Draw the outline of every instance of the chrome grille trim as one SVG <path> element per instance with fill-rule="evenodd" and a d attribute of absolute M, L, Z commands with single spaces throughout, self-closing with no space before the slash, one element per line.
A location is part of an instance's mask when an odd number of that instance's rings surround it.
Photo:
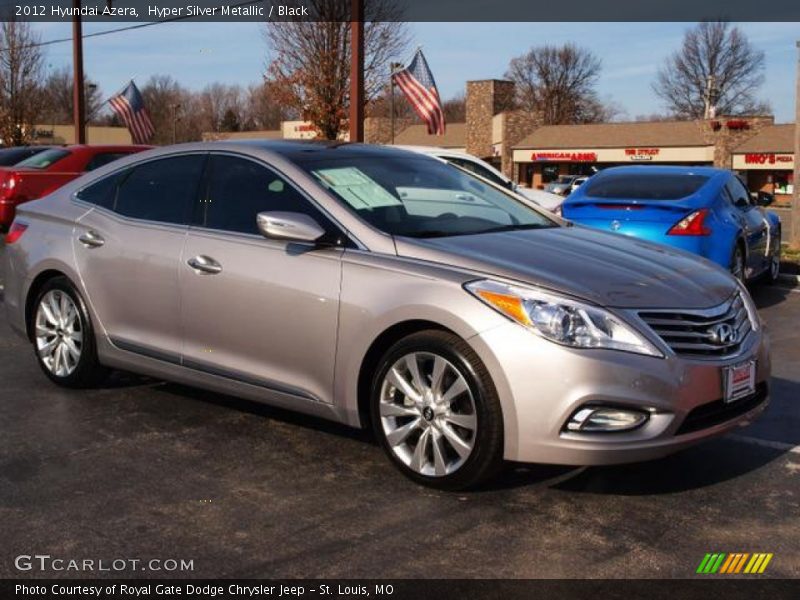
<path fill-rule="evenodd" d="M 673 310 L 645 310 L 637 312 L 640 318 L 675 354 L 711 358 L 722 358 L 734 355 L 739 351 L 753 329 L 741 294 L 738 290 L 730 299 L 718 306 L 710 309 L 696 310 L 677 309 Z M 726 324 L 736 334 L 733 341 L 720 341 L 711 329 Z"/>

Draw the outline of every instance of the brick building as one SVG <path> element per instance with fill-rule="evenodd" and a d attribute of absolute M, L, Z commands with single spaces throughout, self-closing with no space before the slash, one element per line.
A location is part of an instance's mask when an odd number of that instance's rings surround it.
<path fill-rule="evenodd" d="M 589 174 L 608 166 L 631 164 L 709 165 L 737 169 L 753 190 L 777 191 L 779 201 L 791 194 L 791 169 L 793 164 L 786 156 L 791 153 L 793 125 L 774 125 L 772 116 L 721 117 L 711 120 L 612 123 L 542 126 L 537 114 L 513 109 L 515 89 L 512 81 L 492 79 L 466 82 L 466 121 L 448 124 L 444 136 L 429 135 L 425 125 L 417 120 L 398 119 L 394 124 L 394 143 L 398 145 L 435 146 L 467 152 L 489 162 L 522 185 L 538 188 L 562 174 Z M 307 139 L 315 137 L 313 126 L 302 121 L 283 122 L 280 130 L 259 132 L 217 133 L 204 134 L 204 139 L 266 138 Z M 364 122 L 365 138 L 368 143 L 389 144 L 392 139 L 392 125 L 390 119 L 370 117 Z M 765 163 L 758 163 L 763 153 Z M 771 163 L 773 155 L 778 167 Z M 348 139 L 344 132 L 340 139 Z"/>
<path fill-rule="evenodd" d="M 775 195 L 776 204 L 790 205 L 794 187 L 795 150 L 794 146 L 795 124 L 782 124 L 764 128 L 756 135 L 743 142 L 733 150 L 732 166 L 746 182 L 752 191 L 764 191 Z"/>

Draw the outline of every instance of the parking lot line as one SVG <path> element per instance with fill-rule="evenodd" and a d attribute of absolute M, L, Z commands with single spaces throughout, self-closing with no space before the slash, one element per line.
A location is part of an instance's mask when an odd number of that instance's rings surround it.
<path fill-rule="evenodd" d="M 760 446 L 795 454 L 800 454 L 800 446 L 795 446 L 787 443 L 763 439 L 735 434 L 727 435 L 727 439 Z"/>

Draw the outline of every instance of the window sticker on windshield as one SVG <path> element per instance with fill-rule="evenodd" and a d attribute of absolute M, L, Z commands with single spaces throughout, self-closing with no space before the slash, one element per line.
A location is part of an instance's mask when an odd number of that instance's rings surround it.
<path fill-rule="evenodd" d="M 374 208 L 401 205 L 400 201 L 360 170 L 354 167 L 325 169 L 313 172 L 321 181 L 338 194 L 355 209 Z"/>

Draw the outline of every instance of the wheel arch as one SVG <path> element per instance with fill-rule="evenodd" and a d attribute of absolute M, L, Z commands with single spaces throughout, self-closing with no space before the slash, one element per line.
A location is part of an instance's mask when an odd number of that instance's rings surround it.
<path fill-rule="evenodd" d="M 47 282 L 60 277 L 66 278 L 74 287 L 74 284 L 66 273 L 54 268 L 48 268 L 37 274 L 32 281 L 26 292 L 25 299 L 24 312 L 26 332 L 28 339 L 32 339 L 32 326 L 34 306 L 35 301 L 41 290 Z"/>
<path fill-rule="evenodd" d="M 410 335 L 424 331 L 441 331 L 449 333 L 463 339 L 458 333 L 439 323 L 423 319 L 415 319 L 398 322 L 388 327 L 377 336 L 369 347 L 362 360 L 358 371 L 357 390 L 357 405 L 359 422 L 362 427 L 368 426 L 370 419 L 370 398 L 369 398 L 372 375 L 381 358 L 390 347 L 400 340 Z"/>

